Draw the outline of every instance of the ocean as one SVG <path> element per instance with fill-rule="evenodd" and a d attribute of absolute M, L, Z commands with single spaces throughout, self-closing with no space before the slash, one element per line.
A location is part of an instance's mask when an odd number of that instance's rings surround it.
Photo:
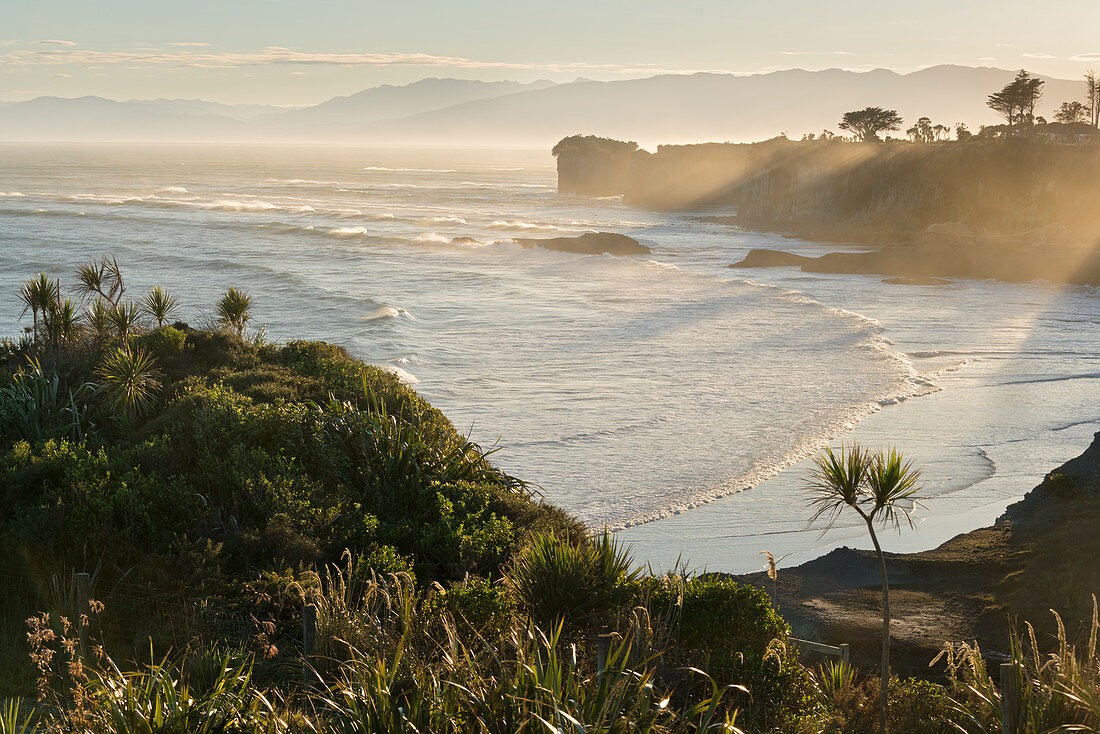
<path fill-rule="evenodd" d="M 865 546 L 860 527 L 841 527 L 825 536 L 806 526 L 805 481 L 808 455 L 843 440 L 897 446 L 924 469 L 924 489 L 916 530 L 886 539 L 887 550 L 916 550 L 989 522 L 1058 464 L 1083 451 L 1100 422 L 1094 398 L 1099 376 L 1100 299 L 1092 288 L 969 281 L 933 286 L 885 284 L 879 277 L 807 274 L 795 269 L 729 270 L 752 247 L 776 247 L 807 254 L 841 249 L 706 223 L 693 213 L 654 213 L 625 206 L 622 201 L 558 195 L 549 151 L 230 146 L 2 145 L 0 149 L 0 295 L 0 334 L 16 336 L 28 322 L 16 297 L 20 283 L 41 270 L 70 281 L 76 265 L 100 254 L 117 256 L 134 296 L 157 283 L 179 296 L 185 321 L 204 323 L 223 289 L 233 285 L 254 294 L 256 319 L 274 340 L 319 339 L 344 345 L 353 355 L 397 373 L 483 446 L 498 446 L 495 459 L 505 470 L 535 484 L 546 497 L 597 528 L 607 526 L 633 545 L 637 559 L 663 569 L 680 560 L 716 570 L 755 571 L 765 548 L 793 564 L 843 544 Z M 578 235 L 587 231 L 622 232 L 653 248 L 651 256 L 585 256 L 520 247 L 512 239 Z"/>

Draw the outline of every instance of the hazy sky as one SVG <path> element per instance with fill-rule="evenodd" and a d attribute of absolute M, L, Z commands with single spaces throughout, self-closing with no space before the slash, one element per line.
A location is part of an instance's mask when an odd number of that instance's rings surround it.
<path fill-rule="evenodd" d="M 22 99 L 45 94 L 64 96 L 99 95 L 112 98 L 197 97 L 218 101 L 292 105 L 313 103 L 382 83 L 404 83 L 429 76 L 491 79 L 629 78 L 661 72 L 705 70 L 751 73 L 792 67 L 909 70 L 942 63 L 1021 68 L 1052 76 L 1075 79 L 1092 65 L 1100 66 L 1100 0 L 929 0 L 903 3 L 838 0 L 479 0 L 395 0 L 386 3 L 361 0 L 0 0 L 0 100 Z"/>

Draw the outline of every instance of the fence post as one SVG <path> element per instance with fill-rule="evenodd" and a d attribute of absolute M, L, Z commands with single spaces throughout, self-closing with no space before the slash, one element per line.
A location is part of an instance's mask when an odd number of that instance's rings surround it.
<path fill-rule="evenodd" d="M 313 680 L 314 676 L 311 661 L 316 653 L 316 642 L 317 610 L 314 604 L 306 604 L 303 608 L 303 682 L 309 685 Z"/>
<path fill-rule="evenodd" d="M 84 619 L 91 613 L 89 609 L 91 578 L 89 573 L 75 573 L 75 622 L 78 632 L 81 655 L 85 654 L 87 647 L 87 631 Z"/>
<path fill-rule="evenodd" d="M 842 643 L 837 646 L 839 650 L 839 658 L 841 663 L 847 668 L 850 664 L 850 647 L 848 643 Z"/>
<path fill-rule="evenodd" d="M 1002 734 L 1018 734 L 1017 724 L 1019 697 L 1019 681 L 1016 669 L 1016 663 L 1001 663 L 1000 668 L 1001 698 L 1002 708 Z"/>
<path fill-rule="evenodd" d="M 600 634 L 597 639 L 597 658 L 596 662 L 598 675 L 602 675 L 606 669 L 607 664 L 607 660 L 609 656 L 612 634 Z"/>

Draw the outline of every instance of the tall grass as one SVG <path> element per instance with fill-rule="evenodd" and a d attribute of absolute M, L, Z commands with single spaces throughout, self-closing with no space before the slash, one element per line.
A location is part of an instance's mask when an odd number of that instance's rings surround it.
<path fill-rule="evenodd" d="M 1059 615 L 1053 611 L 1057 625 L 1053 648 L 1045 653 L 1030 623 L 1025 623 L 1023 633 L 1014 635 L 1011 657 L 1018 691 L 1018 731 L 1034 734 L 1052 734 L 1056 732 L 1100 732 L 1100 658 L 1097 654 L 1097 638 L 1100 631 L 1100 615 L 1093 595 L 1093 616 L 1083 648 L 1072 642 Z M 977 644 L 946 644 L 942 654 L 952 681 L 952 706 L 960 730 L 975 734 L 998 733 L 1003 730 L 1001 681 L 996 681 Z"/>

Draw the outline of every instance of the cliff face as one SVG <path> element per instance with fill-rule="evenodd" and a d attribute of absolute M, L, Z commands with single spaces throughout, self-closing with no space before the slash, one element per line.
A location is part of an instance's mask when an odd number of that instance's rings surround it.
<path fill-rule="evenodd" d="M 749 227 L 778 230 L 828 239 L 907 242 L 921 237 L 930 226 L 950 222 L 976 237 L 1008 237 L 1057 225 L 1058 236 L 1091 243 L 1100 238 L 1100 148 L 1039 144 L 1021 140 L 994 141 L 985 143 L 925 145 L 895 144 L 872 145 L 830 141 L 796 142 L 780 139 L 749 145 L 719 144 L 659 147 L 656 153 L 632 151 L 624 182 L 621 167 L 613 177 L 583 163 L 593 156 L 578 148 L 567 158 L 559 156 L 559 175 L 568 180 L 565 190 L 581 193 L 587 188 L 599 188 L 600 195 L 623 194 L 628 204 L 655 209 L 688 210 L 715 204 L 737 207 L 737 223 Z"/>
<path fill-rule="evenodd" d="M 881 146 L 834 143 L 796 147 L 758 160 L 741 184 L 738 217 L 747 226 L 775 227 L 828 236 L 906 241 L 924 233 L 931 226 L 948 222 L 957 223 L 978 237 L 1003 237 L 1059 225 L 1078 240 L 1093 242 L 1100 234 L 1100 213 L 1093 204 L 1100 195 L 1100 149 L 1031 144 L 1021 141 L 1007 141 L 981 145 Z"/>
<path fill-rule="evenodd" d="M 636 143 L 629 143 L 591 136 L 572 136 L 559 142 L 552 151 L 557 160 L 558 184 L 558 193 L 594 196 L 617 196 L 623 194 L 630 183 L 632 158 L 638 147 Z"/>

